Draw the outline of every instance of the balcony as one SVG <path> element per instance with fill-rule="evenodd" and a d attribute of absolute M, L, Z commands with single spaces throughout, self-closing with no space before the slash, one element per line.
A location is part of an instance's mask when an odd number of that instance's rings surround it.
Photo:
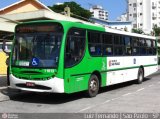
<path fill-rule="evenodd" d="M 152 9 L 155 9 L 157 6 L 157 4 L 153 2 L 152 5 Z"/>
<path fill-rule="evenodd" d="M 157 17 L 157 14 L 153 13 L 152 16 L 152 17 L 154 21 Z"/>

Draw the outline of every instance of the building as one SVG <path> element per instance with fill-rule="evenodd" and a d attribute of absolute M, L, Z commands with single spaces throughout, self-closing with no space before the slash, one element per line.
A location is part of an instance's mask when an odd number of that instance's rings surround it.
<path fill-rule="evenodd" d="M 105 20 L 108 20 L 108 12 L 101 7 L 103 6 L 96 5 L 94 7 L 93 5 L 91 9 L 90 7 L 90 12 L 92 13 L 92 17 Z"/>
<path fill-rule="evenodd" d="M 137 29 L 141 29 L 146 33 L 151 33 L 153 27 L 156 25 L 159 27 L 160 27 L 160 0 L 127 0 L 128 4 L 128 20 L 131 21 L 132 21 L 133 27 L 133 28 Z"/>
<path fill-rule="evenodd" d="M 128 19 L 127 14 L 128 13 L 126 13 L 122 14 L 119 18 L 118 16 L 117 21 L 125 22 L 128 21 L 127 17 Z"/>
<path fill-rule="evenodd" d="M 123 21 L 125 22 L 121 21 L 109 21 L 96 18 L 91 18 L 92 21 L 98 24 L 100 24 L 113 29 L 117 29 L 118 30 L 131 32 L 132 28 L 132 22 L 128 21 Z"/>

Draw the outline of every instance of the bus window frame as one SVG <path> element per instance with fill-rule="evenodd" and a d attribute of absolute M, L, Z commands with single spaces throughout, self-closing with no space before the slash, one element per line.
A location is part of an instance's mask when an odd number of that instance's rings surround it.
<path fill-rule="evenodd" d="M 23 68 L 29 68 L 27 69 L 31 68 L 40 69 L 45 69 L 43 68 L 48 69 L 54 69 L 58 70 L 60 59 L 60 55 L 62 47 L 62 42 L 65 35 L 64 28 L 63 24 L 56 22 L 47 22 L 44 24 L 48 25 L 46 24 L 50 25 L 59 24 L 62 28 L 62 33 L 61 31 L 62 35 L 61 42 L 60 46 L 59 57 L 57 64 L 57 67 L 35 67 L 21 66 L 17 66 L 12 64 L 13 61 L 11 59 L 11 65 L 12 67 Z M 37 32 L 33 32 L 31 33 L 30 32 L 28 33 L 29 32 L 25 33 L 27 32 L 21 33 L 15 31 L 17 30 L 15 30 L 13 44 L 12 43 L 11 55 L 12 59 L 13 57 L 14 53 L 13 55 L 13 50 L 15 49 L 16 35 L 18 34 L 37 34 Z M 36 23 L 32 23 L 28 25 L 36 25 L 34 26 L 38 25 L 41 25 L 43 23 L 38 23 L 34 24 Z M 25 24 L 21 25 L 22 24 L 18 25 L 14 28 L 16 29 L 18 27 L 22 26 L 22 27 L 29 24 Z M 50 32 L 48 33 L 52 33 L 54 32 Z M 42 33 L 41 32 L 38 32 L 38 33 Z M 42 32 L 43 33 L 44 33 L 46 32 Z"/>
<path fill-rule="evenodd" d="M 87 42 L 87 36 L 88 34 L 87 29 L 76 27 L 72 27 L 68 29 L 66 34 L 65 37 L 66 35 L 65 39 L 64 50 L 64 69 L 71 68 L 76 66 L 81 63 L 84 58 L 84 57 L 86 53 L 87 45 L 86 46 Z M 66 66 L 66 60 L 65 62 L 66 56 L 66 49 L 67 43 L 68 35 L 71 29 L 72 30 L 73 29 L 84 30 L 85 32 L 84 43 L 85 47 L 84 45 L 84 51 L 82 57 L 78 62 L 73 65 L 69 66 Z"/>
<path fill-rule="evenodd" d="M 102 57 L 103 55 L 102 41 L 102 34 L 103 32 L 92 30 L 88 30 L 87 34 L 88 32 L 87 36 L 88 40 L 87 38 L 88 42 L 87 46 L 88 44 L 88 51 L 91 57 Z M 100 55 L 92 55 L 90 51 L 90 46 L 89 45 L 91 44 L 100 45 L 101 53 Z M 95 34 L 93 33 L 99 33 L 100 37 L 100 43 L 90 43 L 89 40 L 90 36 L 88 36 L 92 34 L 91 33 Z"/>

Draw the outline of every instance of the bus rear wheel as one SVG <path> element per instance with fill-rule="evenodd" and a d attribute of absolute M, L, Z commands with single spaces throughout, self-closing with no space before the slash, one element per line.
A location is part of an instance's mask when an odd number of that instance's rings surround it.
<path fill-rule="evenodd" d="M 87 96 L 91 97 L 95 97 L 98 93 L 99 89 L 99 81 L 97 76 L 95 75 L 91 75 L 90 79 L 89 80 L 87 94 Z"/>
<path fill-rule="evenodd" d="M 137 80 L 137 83 L 140 84 L 143 82 L 144 78 L 144 72 L 142 68 L 139 68 Z"/>

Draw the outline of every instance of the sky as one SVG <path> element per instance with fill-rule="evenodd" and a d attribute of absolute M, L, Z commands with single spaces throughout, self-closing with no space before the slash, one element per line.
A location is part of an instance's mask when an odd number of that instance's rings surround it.
<path fill-rule="evenodd" d="M 106 10 L 109 12 L 109 20 L 113 20 L 113 21 L 117 19 L 117 17 L 118 17 L 122 14 L 126 12 L 127 4 L 126 5 L 126 0 L 38 0 L 40 1 L 47 6 L 52 6 L 56 3 L 60 3 L 74 1 L 81 5 L 83 8 L 88 9 L 89 9 L 91 5 L 100 5 Z M 9 5 L 15 2 L 20 1 L 18 0 L 0 0 L 0 9 Z"/>

